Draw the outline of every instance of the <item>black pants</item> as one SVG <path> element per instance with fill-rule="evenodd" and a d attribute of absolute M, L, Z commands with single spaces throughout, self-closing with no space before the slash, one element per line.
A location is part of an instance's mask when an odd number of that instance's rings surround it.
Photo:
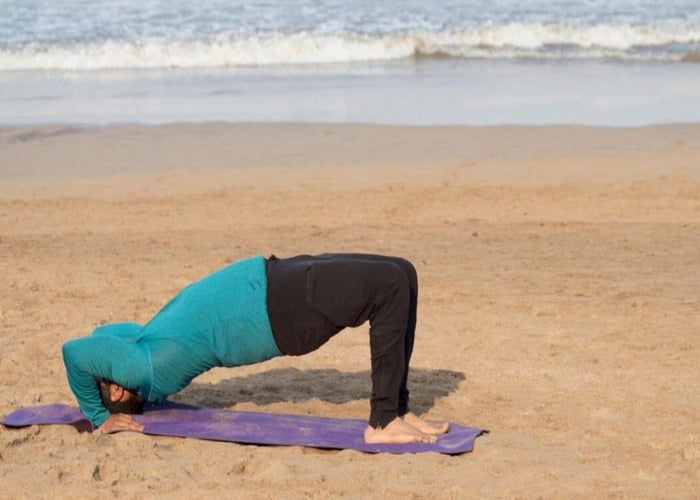
<path fill-rule="evenodd" d="M 317 256 L 300 256 L 281 259 L 271 256 L 267 263 L 267 305 L 274 338 L 281 352 L 286 355 L 301 355 L 315 350 L 344 328 L 359 326 L 369 319 L 372 378 L 372 393 L 369 423 L 372 427 L 384 427 L 395 418 L 409 412 L 407 379 L 415 332 L 418 287 L 416 270 L 411 263 L 401 258 L 361 254 L 326 254 Z"/>

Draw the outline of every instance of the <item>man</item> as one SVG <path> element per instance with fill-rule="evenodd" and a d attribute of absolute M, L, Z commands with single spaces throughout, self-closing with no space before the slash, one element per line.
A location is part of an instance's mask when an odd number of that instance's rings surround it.
<path fill-rule="evenodd" d="M 118 323 L 101 326 L 90 336 L 71 340 L 63 345 L 63 355 L 70 387 L 76 396 L 81 410 L 95 426 L 105 432 L 128 430 L 142 431 L 143 427 L 130 415 L 140 412 L 145 401 L 160 401 L 185 387 L 198 375 L 216 366 L 232 367 L 260 362 L 281 355 L 301 355 L 315 350 L 344 328 L 358 326 L 369 320 L 372 382 L 371 412 L 364 436 L 367 443 L 433 442 L 449 429 L 447 423 L 430 423 L 409 411 L 407 379 L 415 332 L 418 285 L 416 271 L 411 263 L 401 258 L 360 254 L 325 254 L 317 256 L 304 255 L 285 259 L 254 257 L 235 262 L 187 286 L 172 299 L 147 324 Z"/>

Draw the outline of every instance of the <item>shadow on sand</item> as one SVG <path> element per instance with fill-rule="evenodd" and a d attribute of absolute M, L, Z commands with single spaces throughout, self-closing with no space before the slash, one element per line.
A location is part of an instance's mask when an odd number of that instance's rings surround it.
<path fill-rule="evenodd" d="M 368 370 L 357 372 L 345 372 L 334 369 L 302 370 L 295 368 L 281 368 L 242 377 L 235 377 L 212 384 L 193 383 L 171 399 L 175 401 L 212 408 L 227 408 L 239 403 L 250 402 L 261 405 L 285 402 L 298 403 L 316 399 L 335 404 L 341 404 L 356 400 L 369 399 L 371 395 L 371 376 Z M 412 368 L 409 377 L 409 389 L 411 393 L 411 409 L 420 415 L 431 409 L 439 398 L 443 398 L 454 392 L 465 377 L 464 373 L 449 370 Z"/>

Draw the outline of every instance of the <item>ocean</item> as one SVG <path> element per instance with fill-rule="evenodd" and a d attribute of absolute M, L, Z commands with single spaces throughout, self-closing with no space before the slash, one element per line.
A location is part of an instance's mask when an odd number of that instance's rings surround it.
<path fill-rule="evenodd" d="M 0 0 L 0 124 L 80 123 L 273 122 L 378 123 L 418 125 L 577 124 L 623 126 L 700 121 L 700 0 L 501 0 L 485 1 L 425 0 L 246 0 Z"/>

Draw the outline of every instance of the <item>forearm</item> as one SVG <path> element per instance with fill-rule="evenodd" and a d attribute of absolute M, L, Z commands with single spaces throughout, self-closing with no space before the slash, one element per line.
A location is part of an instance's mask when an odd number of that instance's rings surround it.
<path fill-rule="evenodd" d="M 109 378 L 108 370 L 99 370 L 100 364 L 87 360 L 85 355 L 89 352 L 89 347 L 80 338 L 66 342 L 63 346 L 63 357 L 69 385 L 77 400 L 81 411 L 91 422 L 95 428 L 99 427 L 110 415 L 102 403 L 99 392 L 98 383 L 101 377 Z"/>

